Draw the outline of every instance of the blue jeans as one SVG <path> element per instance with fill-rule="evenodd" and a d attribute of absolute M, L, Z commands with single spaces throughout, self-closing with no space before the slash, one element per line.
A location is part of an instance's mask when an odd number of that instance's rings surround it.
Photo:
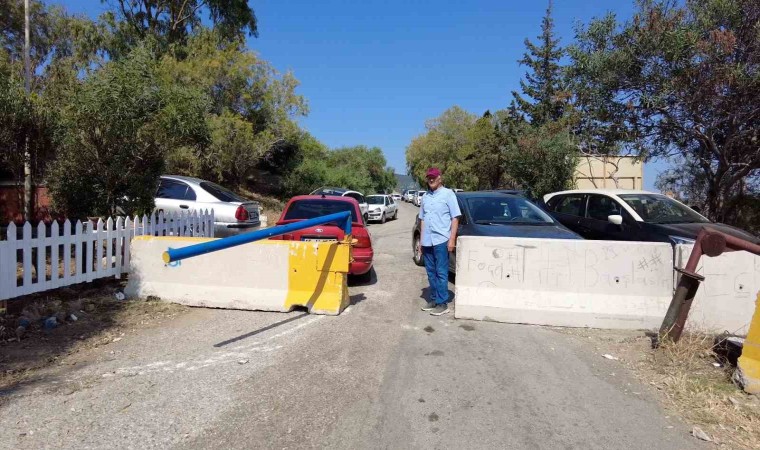
<path fill-rule="evenodd" d="M 445 304 L 449 302 L 448 285 L 449 261 L 448 242 L 433 246 L 422 246 L 422 252 L 423 258 L 430 286 L 430 300 L 436 304 Z"/>

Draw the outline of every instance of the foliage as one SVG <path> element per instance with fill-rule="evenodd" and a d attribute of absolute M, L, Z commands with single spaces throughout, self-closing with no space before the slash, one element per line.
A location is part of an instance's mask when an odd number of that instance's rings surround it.
<path fill-rule="evenodd" d="M 477 179 L 466 160 L 473 150 L 474 145 L 471 141 L 474 137 L 470 131 L 477 121 L 477 117 L 456 106 L 445 111 L 437 118 L 427 121 L 426 126 L 426 133 L 413 139 L 406 151 L 407 171 L 421 186 L 425 186 L 425 173 L 429 167 L 438 167 L 443 173 L 445 182 L 448 186 L 470 190 L 474 189 L 477 184 Z"/>
<path fill-rule="evenodd" d="M 258 37 L 257 20 L 255 14 L 246 0 L 115 0 L 116 12 L 110 11 L 104 18 L 115 37 L 116 46 L 112 50 L 117 54 L 125 48 L 131 48 L 149 38 L 156 42 L 159 53 L 171 52 L 176 57 L 185 58 L 185 45 L 189 37 L 203 27 L 204 18 L 212 23 L 214 31 L 227 41 L 238 41 L 247 34 Z M 113 0 L 100 0 L 105 3 Z"/>
<path fill-rule="evenodd" d="M 38 98 L 26 94 L 20 80 L 0 68 L 0 146 L 3 150 L 0 154 L 0 168 L 10 174 L 14 180 L 23 180 L 25 156 L 28 147 L 31 168 L 35 174 L 41 173 L 47 160 L 53 152 L 52 136 L 55 125 L 54 117 L 40 103 Z"/>
<path fill-rule="evenodd" d="M 211 145 L 207 148 L 197 148 L 195 153 L 185 148 L 175 148 L 168 157 L 170 172 L 199 176 L 233 186 L 244 184 L 252 169 L 273 153 L 277 153 L 297 142 L 299 131 L 292 118 L 306 114 L 308 108 L 303 97 L 295 93 L 298 83 L 290 73 L 281 75 L 266 62 L 244 48 L 241 41 L 226 41 L 215 30 L 201 30 L 189 40 L 186 59 L 178 60 L 169 55 L 162 56 L 159 66 L 160 73 L 165 83 L 177 82 L 202 90 L 211 101 L 207 119 L 211 134 Z"/>
<path fill-rule="evenodd" d="M 441 168 L 447 185 L 468 190 L 510 188 L 524 189 L 529 195 L 538 196 L 551 192 L 570 188 L 577 163 L 577 146 L 563 123 L 559 122 L 549 122 L 537 127 L 526 122 L 514 104 L 507 110 L 499 111 L 493 116 L 488 112 L 478 119 L 457 107 L 449 109 L 438 118 L 428 122 L 428 132 L 414 139 L 407 149 L 407 163 L 409 172 L 423 185 L 425 171 L 432 166 Z"/>
<path fill-rule="evenodd" d="M 527 51 L 519 63 L 528 67 L 529 71 L 525 75 L 525 80 L 520 80 L 520 85 L 525 98 L 515 91 L 512 92 L 516 105 L 529 119 L 534 126 L 540 126 L 548 122 L 559 120 L 565 116 L 569 95 L 564 85 L 564 80 L 560 60 L 564 54 L 564 50 L 559 46 L 559 39 L 554 38 L 554 23 L 551 15 L 552 5 L 550 1 L 543 19 L 541 28 L 543 33 L 538 37 L 541 45 L 536 45 L 526 38 L 525 43 Z"/>
<path fill-rule="evenodd" d="M 548 193 L 569 189 L 573 188 L 573 178 L 578 162 L 577 148 L 569 132 L 563 125 L 555 123 L 548 123 L 538 127 L 527 127 L 522 124 L 522 130 L 518 135 L 515 151 L 507 152 L 506 165 L 508 172 L 520 188 L 524 189 L 530 198 L 539 198 Z"/>
<path fill-rule="evenodd" d="M 393 189 L 396 184 L 396 178 L 392 169 L 386 167 L 386 161 L 381 149 L 376 147 L 370 148 L 364 146 L 344 147 L 333 150 L 326 150 L 323 146 L 319 148 L 312 148 L 300 164 L 286 180 L 287 191 L 291 195 L 306 194 L 319 187 L 328 186 L 342 187 L 358 191 L 364 194 L 382 193 Z"/>
<path fill-rule="evenodd" d="M 205 118 L 206 102 L 200 92 L 178 84 L 164 85 L 157 74 L 155 57 L 146 48 L 137 48 L 126 58 L 108 63 L 71 93 L 72 100 L 62 113 L 63 132 L 60 137 L 59 155 L 52 167 L 48 183 L 57 209 L 76 217 L 113 214 L 121 210 L 131 214 L 152 211 L 154 204 L 154 196 L 158 178 L 164 168 L 164 158 L 168 150 L 176 146 L 203 145 L 208 139 Z"/>
<path fill-rule="evenodd" d="M 635 150 L 646 159 L 678 156 L 688 164 L 680 169 L 697 170 L 699 174 L 686 181 L 688 195 L 704 205 L 703 213 L 715 221 L 728 221 L 736 207 L 735 201 L 751 184 L 755 190 L 760 160 L 758 142 L 760 136 L 760 75 L 760 3 L 753 0 L 693 0 L 681 5 L 668 1 L 643 1 L 632 20 L 619 24 L 612 15 L 593 21 L 577 34 L 578 43 L 573 53 L 573 71 L 579 85 L 593 79 L 591 97 L 587 101 L 597 113 L 594 118 L 605 141 L 619 141 Z"/>

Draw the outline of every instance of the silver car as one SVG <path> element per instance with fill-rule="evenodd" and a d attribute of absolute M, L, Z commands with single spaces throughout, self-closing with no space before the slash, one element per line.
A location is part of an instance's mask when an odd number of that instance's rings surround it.
<path fill-rule="evenodd" d="M 172 212 L 190 212 L 214 209 L 215 237 L 223 237 L 248 231 L 260 226 L 260 205 L 256 202 L 246 200 L 229 190 L 214 183 L 193 177 L 165 175 L 160 177 L 160 183 L 155 198 L 155 206 L 157 211 Z"/>

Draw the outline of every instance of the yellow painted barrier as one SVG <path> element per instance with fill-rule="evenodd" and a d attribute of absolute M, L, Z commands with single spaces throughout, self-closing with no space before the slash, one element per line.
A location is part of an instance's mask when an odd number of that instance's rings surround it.
<path fill-rule="evenodd" d="M 167 264 L 163 262 L 162 255 L 169 247 L 177 248 L 209 240 L 205 238 L 162 237 L 143 236 L 132 239 L 129 282 L 125 293 L 131 297 L 157 296 L 163 300 L 192 306 L 288 312 L 298 305 L 307 308 L 311 313 L 337 315 L 350 303 L 347 282 L 350 258 L 350 245 L 336 242 L 259 241 Z"/>
<path fill-rule="evenodd" d="M 760 394 L 760 292 L 758 292 L 755 311 L 750 326 L 748 334 L 744 342 L 741 357 L 739 358 L 737 371 L 735 373 L 735 379 L 743 388 L 747 392 L 751 394 Z"/>

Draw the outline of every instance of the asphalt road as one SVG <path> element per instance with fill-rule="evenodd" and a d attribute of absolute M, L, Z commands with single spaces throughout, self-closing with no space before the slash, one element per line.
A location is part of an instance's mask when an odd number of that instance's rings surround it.
<path fill-rule="evenodd" d="M 311 316 L 298 312 L 288 314 L 196 309 L 167 326 L 128 333 L 119 341 L 97 349 L 84 362 L 71 366 L 65 360 L 41 379 L 7 396 L 0 405 L 0 447 L 8 448 L 340 448 L 688 449 L 700 447 L 684 424 L 666 417 L 647 388 L 625 374 L 625 369 L 582 346 L 581 342 L 548 328 L 456 320 L 450 315 L 438 319 L 420 311 L 426 273 L 411 262 L 410 233 L 417 208 L 403 203 L 398 220 L 371 226 L 376 252 L 376 278 L 370 285 L 350 287 L 353 305 L 338 317 Z"/>

